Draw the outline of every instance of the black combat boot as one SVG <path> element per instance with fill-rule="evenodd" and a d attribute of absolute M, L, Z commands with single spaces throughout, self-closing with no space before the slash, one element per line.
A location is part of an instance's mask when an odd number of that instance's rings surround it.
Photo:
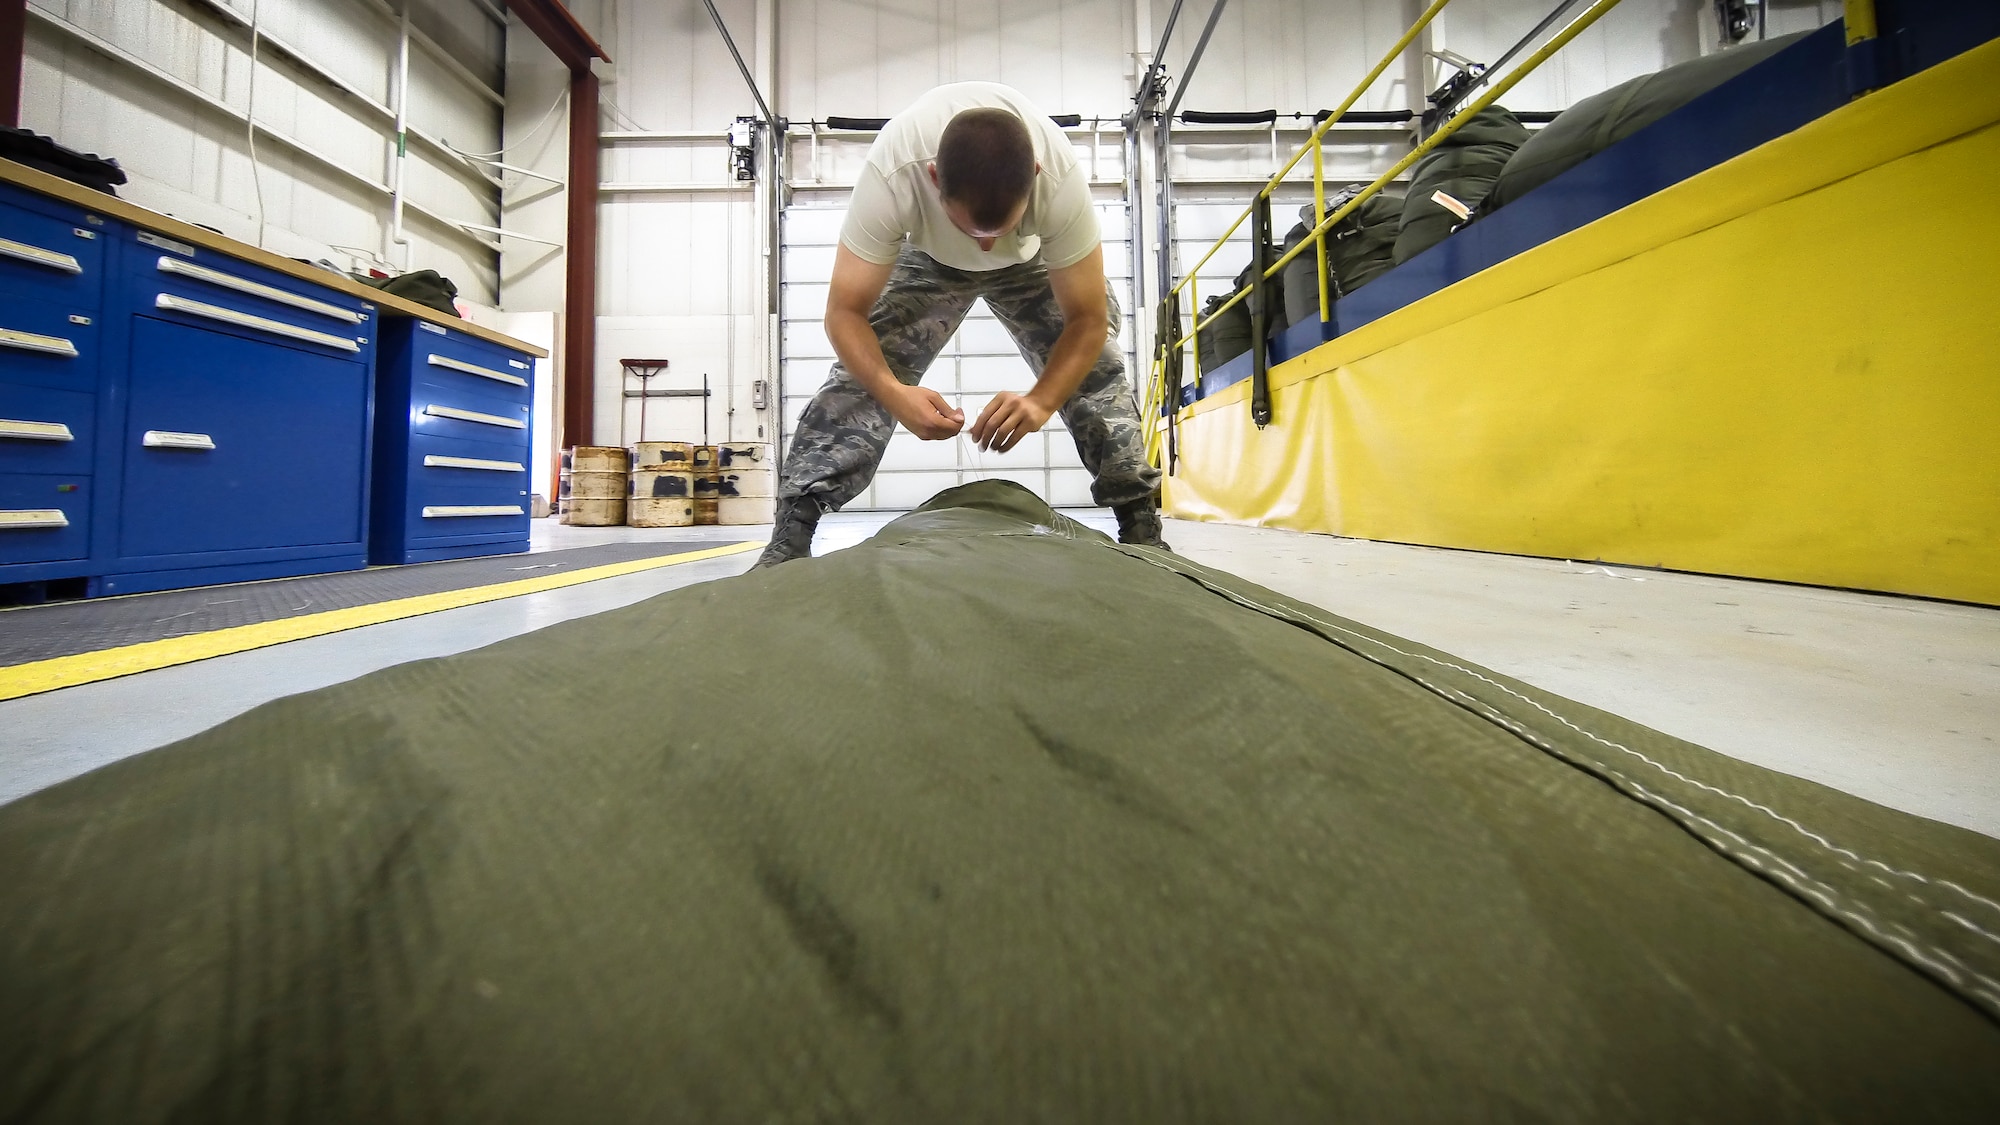
<path fill-rule="evenodd" d="M 773 534 L 769 544 L 751 569 L 773 566 L 791 559 L 809 557 L 812 539 L 823 511 L 816 499 L 806 496 L 779 499 Z"/>
<path fill-rule="evenodd" d="M 1123 544 L 1142 545 L 1164 550 L 1172 550 L 1162 538 L 1162 523 L 1155 500 L 1149 497 L 1144 499 L 1114 506 L 1113 511 L 1118 523 L 1118 541 Z"/>

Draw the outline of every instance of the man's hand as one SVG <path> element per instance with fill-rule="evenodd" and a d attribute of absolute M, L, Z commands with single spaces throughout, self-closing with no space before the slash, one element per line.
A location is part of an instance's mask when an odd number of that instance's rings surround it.
<path fill-rule="evenodd" d="M 890 264 L 876 264 L 859 257 L 843 244 L 837 250 L 824 322 L 830 343 L 852 378 L 908 430 L 924 441 L 954 438 L 964 427 L 964 415 L 935 392 L 900 383 L 888 366 L 869 318 L 871 309 L 883 291 L 894 267 Z"/>
<path fill-rule="evenodd" d="M 1040 402 L 1032 393 L 1025 396 L 1003 391 L 996 395 L 982 412 L 970 431 L 970 435 L 980 450 L 991 450 L 1003 453 L 1008 452 L 1027 436 L 1041 429 L 1055 409 Z"/>
<path fill-rule="evenodd" d="M 956 436 L 964 426 L 964 412 L 954 408 L 939 394 L 919 386 L 907 386 L 897 383 L 882 402 L 895 419 L 922 440 L 943 440 Z"/>

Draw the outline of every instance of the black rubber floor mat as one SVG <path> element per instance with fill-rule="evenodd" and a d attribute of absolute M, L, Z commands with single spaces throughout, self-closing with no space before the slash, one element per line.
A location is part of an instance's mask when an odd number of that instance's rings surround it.
<path fill-rule="evenodd" d="M 538 553 L 517 554 L 171 591 L 95 601 L 68 602 L 0 611 L 0 667 L 346 608 L 720 546 L 743 540 L 703 540 L 607 544 Z"/>

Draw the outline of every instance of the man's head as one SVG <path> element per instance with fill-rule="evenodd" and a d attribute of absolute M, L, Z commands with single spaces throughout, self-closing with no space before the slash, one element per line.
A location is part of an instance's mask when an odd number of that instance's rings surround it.
<path fill-rule="evenodd" d="M 957 113 L 944 129 L 930 173 L 954 226 L 978 241 L 982 250 L 990 250 L 993 242 L 1018 226 L 1026 210 L 1038 168 L 1027 126 L 1013 113 L 999 108 L 975 108 Z"/>

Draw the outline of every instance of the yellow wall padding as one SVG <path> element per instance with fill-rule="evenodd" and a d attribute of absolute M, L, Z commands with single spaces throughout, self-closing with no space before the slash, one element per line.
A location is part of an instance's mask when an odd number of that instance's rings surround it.
<path fill-rule="evenodd" d="M 1858 101 L 1796 131 L 1272 369 L 1274 424 L 1259 433 L 1248 420 L 1247 381 L 1194 405 L 1182 416 L 1181 461 L 1164 494 L 1172 515 L 1509 553 L 1591 559 L 2000 604 L 2000 209 L 1991 193 L 2000 163 L 2000 49 L 1996 41 Z"/>

